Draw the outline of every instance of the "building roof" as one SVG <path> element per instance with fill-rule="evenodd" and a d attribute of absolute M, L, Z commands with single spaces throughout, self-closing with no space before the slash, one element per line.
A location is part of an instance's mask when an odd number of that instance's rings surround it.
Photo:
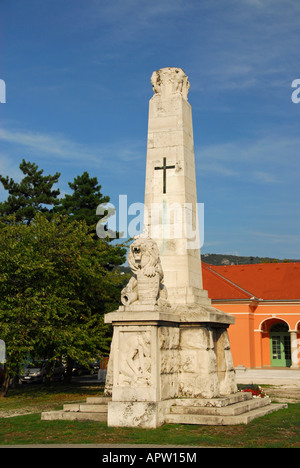
<path fill-rule="evenodd" d="M 254 298 L 266 300 L 287 300 L 300 299 L 300 263 L 272 263 L 218 266 L 206 264 L 202 261 L 203 284 L 203 288 L 208 291 L 208 295 L 212 300 L 231 299 L 249 299 Z"/>

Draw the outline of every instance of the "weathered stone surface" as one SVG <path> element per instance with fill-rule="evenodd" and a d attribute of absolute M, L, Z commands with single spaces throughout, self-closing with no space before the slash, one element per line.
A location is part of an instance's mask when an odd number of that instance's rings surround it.
<path fill-rule="evenodd" d="M 114 335 L 110 357 L 112 364 L 111 381 L 107 380 L 106 394 L 111 394 L 114 402 L 160 402 L 175 398 L 213 398 L 225 394 L 234 393 L 236 389 L 234 373 L 226 328 L 227 324 L 223 324 L 216 319 L 214 309 L 211 318 L 208 310 L 205 318 L 210 322 L 201 322 L 198 314 L 191 314 L 189 322 L 185 321 L 187 314 L 177 313 L 176 308 L 184 308 L 185 306 L 168 307 L 168 313 L 159 311 L 159 307 L 149 307 L 149 311 L 143 310 L 139 313 L 135 308 L 132 312 L 129 306 L 122 306 L 121 310 L 108 314 L 105 319 L 114 325 Z"/>
<path fill-rule="evenodd" d="M 41 415 L 41 420 L 89 420 L 102 422 L 106 422 L 107 420 L 107 413 L 83 412 L 60 411 L 52 411 L 50 412 L 43 412 Z"/>
<path fill-rule="evenodd" d="M 164 97 L 168 97 L 173 94 L 181 94 L 186 100 L 190 86 L 188 78 L 184 72 L 181 68 L 168 67 L 153 72 L 151 79 L 151 83 L 155 94 L 160 95 Z"/>
<path fill-rule="evenodd" d="M 254 419 L 287 407 L 285 404 L 271 404 L 262 400 L 261 401 L 251 400 L 254 404 L 250 405 L 246 405 L 243 412 L 239 413 L 239 411 L 235 414 L 224 414 L 224 409 L 215 412 L 215 414 L 206 414 L 207 408 L 203 408 L 203 414 L 201 411 L 197 412 L 186 412 L 175 413 L 176 409 L 172 406 L 172 413 L 166 415 L 166 423 L 205 425 L 228 425 L 247 424 Z M 237 409 L 241 409 L 240 405 Z"/>
<path fill-rule="evenodd" d="M 128 427 L 155 428 L 165 424 L 165 415 L 168 413 L 173 400 L 164 400 L 166 401 L 154 402 L 110 402 L 108 406 L 108 426 Z"/>

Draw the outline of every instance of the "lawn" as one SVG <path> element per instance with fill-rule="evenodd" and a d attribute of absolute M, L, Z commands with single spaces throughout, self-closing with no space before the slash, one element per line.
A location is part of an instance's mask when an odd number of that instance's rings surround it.
<path fill-rule="evenodd" d="M 60 409 L 65 402 L 84 401 L 87 396 L 100 395 L 103 389 L 98 386 L 92 387 L 85 387 L 78 385 L 67 386 L 58 384 L 53 384 L 49 386 L 32 385 L 11 390 L 7 397 L 0 400 L 0 416 L 5 415 L 7 411 L 23 412 L 28 411 L 37 411 L 36 413 L 17 416 L 0 418 L 0 445 L 35 444 L 99 444 L 141 444 L 191 446 L 199 447 L 203 446 L 218 447 L 242 447 L 247 448 L 261 447 L 300 448 L 300 403 L 289 404 L 288 409 L 284 409 L 254 420 L 249 425 L 225 426 L 165 425 L 160 428 L 154 429 L 122 428 L 110 428 L 104 423 L 85 421 L 41 421 L 40 413 L 44 410 Z"/>

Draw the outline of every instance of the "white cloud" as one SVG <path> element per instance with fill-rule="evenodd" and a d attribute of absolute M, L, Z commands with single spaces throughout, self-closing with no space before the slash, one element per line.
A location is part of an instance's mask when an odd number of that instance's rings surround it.
<path fill-rule="evenodd" d="M 0 140 L 20 147 L 28 147 L 35 153 L 51 155 L 55 157 L 64 158 L 72 158 L 77 159 L 86 156 L 86 150 L 83 145 L 73 142 L 60 135 L 37 133 L 39 132 L 23 131 L 15 131 L 0 129 Z M 89 157 L 93 157 L 90 153 Z"/>
<path fill-rule="evenodd" d="M 230 0 L 223 2 L 216 0 L 211 0 L 206 6 L 205 22 L 199 14 L 200 7 L 195 13 L 195 17 L 199 16 L 200 25 L 198 34 L 193 34 L 190 47 L 194 56 L 200 58 L 192 64 L 193 76 L 197 77 L 196 81 L 202 85 L 200 90 L 204 88 L 209 92 L 216 94 L 223 90 L 227 91 L 252 89 L 261 91 L 276 88 L 289 81 L 289 72 L 294 70 L 298 61 L 297 54 L 299 38 L 299 24 L 300 2 L 293 0 Z M 196 90 L 194 84 L 192 90 Z"/>
<path fill-rule="evenodd" d="M 300 235 L 288 234 L 277 233 L 263 232 L 250 232 L 250 234 L 267 240 L 269 242 L 275 244 L 281 243 L 290 244 L 296 245 L 299 249 L 300 241 Z"/>
<path fill-rule="evenodd" d="M 132 42 L 138 39 L 143 40 L 147 32 L 152 34 L 154 29 L 163 36 L 165 30 L 160 28 L 161 23 L 169 24 L 171 18 L 186 13 L 189 8 L 189 3 L 183 0 L 114 0 L 108 1 L 90 0 L 89 2 L 85 2 L 81 5 L 76 5 L 74 9 L 69 11 L 70 23 L 68 27 L 70 31 L 74 30 L 89 29 L 97 28 L 102 30 L 101 39 L 101 45 L 109 44 L 111 46 L 117 44 L 124 44 L 124 42 Z M 193 1 L 191 5 L 193 8 Z"/>
<path fill-rule="evenodd" d="M 251 177 L 258 182 L 269 183 L 280 183 L 287 175 L 291 176 L 291 180 L 299 174 L 300 168 L 300 164 L 298 155 L 300 144 L 300 136 L 289 136 L 283 131 L 277 135 L 275 129 L 268 135 L 264 136 L 258 135 L 250 140 L 244 139 L 221 143 L 199 146 L 196 149 L 196 160 L 197 172 L 200 174 L 204 172 L 219 174 L 230 177 L 238 177 L 242 179 L 246 176 L 249 181 Z"/>
<path fill-rule="evenodd" d="M 259 182 L 261 182 L 265 184 L 274 183 L 280 183 L 280 181 L 279 177 L 269 172 L 261 171 L 254 171 L 253 173 L 253 177 Z"/>
<path fill-rule="evenodd" d="M 136 140 L 130 141 L 120 141 L 109 144 L 83 144 L 69 139 L 60 134 L 48 133 L 50 134 L 29 131 L 0 129 L 0 141 L 7 144 L 7 149 L 6 153 L 20 156 L 25 150 L 31 155 L 42 159 L 51 157 L 62 163 L 83 164 L 98 167 L 105 165 L 107 171 L 111 170 L 115 172 L 119 170 L 121 165 L 126 164 L 131 161 L 144 160 L 143 156 L 145 152 L 144 144 Z M 5 171 L 7 164 L 3 162 Z M 9 169 L 13 168 L 12 161 Z M 2 166 L 0 162 L 0 170 Z"/>

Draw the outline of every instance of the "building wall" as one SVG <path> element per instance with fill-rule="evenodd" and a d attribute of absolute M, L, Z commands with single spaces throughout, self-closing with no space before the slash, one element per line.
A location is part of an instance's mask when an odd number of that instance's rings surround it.
<path fill-rule="evenodd" d="M 300 301 L 288 302 L 265 302 L 257 304 L 252 304 L 248 301 L 216 301 L 212 300 L 212 305 L 217 308 L 234 316 L 236 320 L 235 325 L 231 325 L 228 330 L 234 366 L 242 365 L 249 368 L 262 367 L 271 365 L 270 341 L 270 327 L 274 324 L 280 322 L 285 322 L 288 326 L 289 332 L 297 331 L 297 335 L 291 334 L 291 338 L 297 336 L 297 362 L 300 367 Z"/>

